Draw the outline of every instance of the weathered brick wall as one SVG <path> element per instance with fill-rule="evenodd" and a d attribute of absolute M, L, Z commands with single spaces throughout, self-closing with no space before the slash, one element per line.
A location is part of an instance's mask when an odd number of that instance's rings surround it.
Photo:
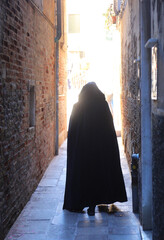
<path fill-rule="evenodd" d="M 164 18 L 164 1 L 151 0 L 151 11 L 152 9 L 151 16 L 152 20 L 151 21 L 152 28 L 151 29 L 151 34 L 152 38 L 158 39 L 158 52 L 157 69 L 158 73 L 157 82 L 157 100 L 152 100 L 152 145 L 153 147 L 152 152 L 153 170 L 152 168 L 153 176 L 153 240 L 163 240 L 164 238 L 164 197 L 164 190 L 163 186 L 164 182 L 164 127 L 164 94 L 163 96 L 164 88 L 164 83 L 163 79 L 164 73 Z"/>
<path fill-rule="evenodd" d="M 134 148 L 134 152 L 140 153 L 140 112 L 139 85 L 139 78 L 137 78 L 137 65 L 132 61 L 140 55 L 140 48 L 139 46 L 140 42 L 139 23 L 139 2 L 130 0 L 127 3 L 120 25 L 122 42 L 122 74 L 121 78 L 122 84 L 122 105 L 123 127 L 122 131 L 123 133 L 123 139 L 125 146 L 125 150 L 129 160 Z M 163 82 L 164 70 L 163 66 L 164 64 L 164 1 L 151 0 L 151 37 L 158 39 L 157 82 L 157 100 L 152 100 L 152 156 L 153 164 L 152 168 L 153 178 L 153 240 L 162 240 L 164 235 L 164 223 L 163 219 L 164 211 L 163 205 L 164 205 L 164 192 L 163 188 L 164 178 L 163 172 L 164 170 L 164 136 L 164 94 L 163 96 L 164 89 L 164 80 Z M 141 193 L 139 192 L 140 200 L 141 202 Z"/>
<path fill-rule="evenodd" d="M 66 18 L 64 12 L 66 12 L 66 4 L 65 0 L 61 0 L 62 11 L 61 28 L 62 35 L 60 40 L 59 43 L 59 147 L 63 141 L 67 136 L 67 115 L 66 111 L 67 107 L 67 70 L 65 67 L 67 64 L 67 53 L 66 55 L 67 49 L 67 35 Z"/>
<path fill-rule="evenodd" d="M 133 153 L 141 153 L 141 121 L 140 117 L 141 113 L 140 104 L 140 61 L 135 62 L 140 59 L 140 32 L 139 25 L 140 27 L 139 16 L 139 1 L 128 0 L 123 14 L 120 20 L 121 42 L 121 104 L 122 126 L 122 137 L 125 151 L 128 162 L 130 168 L 131 161 L 131 157 Z M 139 201 L 138 205 L 140 214 L 141 217 L 141 185 L 140 170 L 138 178 L 139 180 L 138 189 Z"/>
<path fill-rule="evenodd" d="M 130 165 L 132 152 L 136 153 L 140 153 L 140 101 L 139 80 L 139 74 L 138 70 L 139 66 L 139 63 L 134 63 L 135 60 L 139 58 L 140 54 L 140 50 L 139 39 L 140 36 L 139 31 L 139 1 L 128 0 L 125 10 L 120 21 L 121 43 L 121 101 L 122 123 L 122 136 L 126 154 L 129 163 Z"/>
<path fill-rule="evenodd" d="M 4 79 L 5 75 L 5 72 L 2 71 L 2 67 L 3 65 L 1 59 L 0 61 L 0 96 L 0 240 L 3 239 L 3 234 L 2 217 L 2 209 L 4 202 L 4 198 L 3 200 L 4 194 L 4 180 L 3 176 L 4 166 L 2 164 L 2 142 L 3 138 L 2 129 L 2 123 L 4 123 L 4 110 L 2 104 L 3 104 L 2 91 L 2 76 Z M 3 23 L 3 17 L 4 15 L 2 11 L 2 7 L 0 3 L 0 6 L 0 41 L 0 55 L 2 51 L 2 47 L 3 31 L 3 27 L 2 29 Z"/>
<path fill-rule="evenodd" d="M 55 36 L 54 7 L 54 0 L 44 1 L 34 0 L 38 5 L 39 9 L 29 0 L 1 0 L 0 4 L 0 95 L 1 99 L 0 104 L 0 124 L 1 134 L 0 141 L 1 147 L 0 170 L 0 227 L 1 233 L 6 234 L 9 229 L 30 197 L 37 185 L 50 161 L 53 158 L 55 150 L 55 91 L 55 45 L 54 40 Z M 35 92 L 35 127 L 30 128 L 29 115 L 29 108 L 30 86 L 34 86 Z M 63 72 L 66 66 L 64 61 L 63 66 Z M 63 115 L 65 110 L 63 109 Z"/>

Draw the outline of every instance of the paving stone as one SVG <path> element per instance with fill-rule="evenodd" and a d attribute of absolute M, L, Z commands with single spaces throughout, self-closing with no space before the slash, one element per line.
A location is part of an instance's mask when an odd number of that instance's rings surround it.
<path fill-rule="evenodd" d="M 122 206 L 117 205 L 121 210 L 122 211 L 132 211 L 132 205 L 120 205 Z"/>
<path fill-rule="evenodd" d="M 59 179 L 59 180 L 64 182 L 65 183 L 66 178 L 65 174 L 62 174 Z"/>
<path fill-rule="evenodd" d="M 124 211 L 123 213 L 123 210 L 120 214 L 122 215 L 120 216 L 119 217 L 119 213 L 114 214 L 116 220 L 116 218 L 119 218 L 121 219 L 124 220 L 122 219 L 126 220 L 131 219 L 137 223 L 139 223 L 139 220 L 137 216 L 134 216 L 136 215 L 131 212 L 127 211 L 128 212 Z"/>
<path fill-rule="evenodd" d="M 9 237 L 10 236 L 17 234 L 17 235 L 22 234 L 20 235 L 25 234 L 35 234 L 37 236 L 39 234 L 45 234 L 45 233 L 47 230 L 49 226 L 50 222 L 46 220 L 38 221 L 40 220 L 36 221 L 28 221 L 24 219 L 21 219 L 24 221 L 20 222 L 22 221 L 20 220 L 14 224 L 14 225 L 11 229 L 9 233 Z"/>
<path fill-rule="evenodd" d="M 63 169 L 63 166 L 58 166 L 58 163 L 56 163 L 50 166 L 51 167 L 51 171 L 55 170 L 54 171 L 55 174 L 55 171 L 62 173 Z M 48 168 L 48 170 L 49 170 L 49 169 Z"/>
<path fill-rule="evenodd" d="M 56 186 L 58 182 L 58 179 L 57 179 L 43 178 L 40 182 L 38 186 L 40 187 L 41 186 Z"/>
<path fill-rule="evenodd" d="M 58 202 L 58 203 L 55 215 L 59 215 L 59 214 L 63 213 L 63 202 Z"/>
<path fill-rule="evenodd" d="M 33 209 L 32 211 L 28 209 L 26 209 L 22 215 L 24 218 L 25 216 L 27 220 L 49 220 L 53 217 L 55 210 L 54 211 L 51 209 L 40 209 L 42 210 Z"/>
<path fill-rule="evenodd" d="M 17 235 L 12 235 L 5 239 L 8 240 L 45 240 L 46 238 L 47 237 L 43 234 L 36 234 L 38 235 L 34 234 L 21 234 Z"/>
<path fill-rule="evenodd" d="M 65 225 L 61 226 L 51 225 L 47 233 L 46 239 L 44 240 L 73 240 L 75 236 L 75 227 L 63 226 Z"/>
<path fill-rule="evenodd" d="M 44 209 L 48 209 L 52 211 L 55 211 L 57 207 L 57 201 L 53 200 L 48 200 L 50 201 L 46 200 L 41 200 L 43 201 L 31 201 L 25 206 L 24 210 L 32 211 L 34 209 L 39 210 L 37 209 L 41 210 Z"/>
<path fill-rule="evenodd" d="M 59 155 L 54 158 L 45 173 L 39 185 L 29 201 L 13 226 L 5 240 L 141 240 L 139 232 L 139 226 L 138 216 L 132 213 L 132 204 L 131 181 L 129 169 L 123 153 L 122 145 L 121 148 L 121 154 L 122 158 L 121 161 L 125 182 L 128 197 L 128 201 L 124 203 L 120 203 L 118 202 L 114 204 L 117 210 L 114 212 L 104 211 L 106 212 L 100 211 L 97 206 L 95 210 L 95 216 L 88 216 L 87 212 L 87 208 L 85 208 L 83 213 L 73 213 L 63 209 L 64 192 L 65 186 L 66 164 L 66 141 L 59 150 Z M 111 210 L 111 204 L 107 208 Z"/>
<path fill-rule="evenodd" d="M 133 220 L 135 219 L 130 218 L 128 219 L 117 218 L 112 221 L 110 219 L 108 222 L 110 227 L 111 225 L 114 226 L 112 225 L 122 227 L 130 226 L 128 227 L 134 226 L 132 227 L 136 226 L 136 228 L 139 227 L 139 224 L 135 223 L 137 222 Z"/>
<path fill-rule="evenodd" d="M 44 194 L 50 193 L 54 193 L 56 189 L 56 185 L 55 187 L 53 186 L 43 186 L 39 185 L 36 190 L 35 192 L 42 193 L 46 193 Z"/>
<path fill-rule="evenodd" d="M 52 199 L 50 200 L 55 199 L 58 198 L 56 197 L 58 196 L 52 193 L 43 194 L 45 193 L 43 193 L 35 192 L 32 196 L 30 200 L 31 201 L 38 201 L 42 199 L 44 200 L 47 199 Z"/>
<path fill-rule="evenodd" d="M 99 212 L 99 211 L 95 213 L 95 218 L 98 219 L 107 219 L 112 218 L 112 214 L 109 214 L 105 212 Z"/>
<path fill-rule="evenodd" d="M 109 235 L 108 238 L 108 240 L 141 240 L 140 235 Z"/>
<path fill-rule="evenodd" d="M 127 226 L 113 225 L 114 226 L 110 226 L 109 229 L 109 234 L 112 234 L 117 235 L 115 234 L 124 235 L 129 235 L 127 234 L 131 235 L 129 234 L 133 235 L 133 234 L 137 235 L 138 234 L 139 236 L 139 227 L 135 226 L 129 226 L 131 227 Z"/>
<path fill-rule="evenodd" d="M 81 228 L 81 227 L 76 229 L 76 233 L 77 237 L 79 235 L 98 235 L 96 234 L 103 235 L 107 235 L 108 233 L 108 227 L 101 226 L 99 227 L 93 227 Z"/>
<path fill-rule="evenodd" d="M 108 224 L 107 220 L 102 220 L 104 219 L 100 220 L 95 220 L 97 219 L 93 220 L 89 220 L 79 221 L 77 225 L 77 227 L 82 228 L 95 227 L 108 226 Z"/>
<path fill-rule="evenodd" d="M 97 235 L 93 234 L 95 235 L 87 235 L 89 236 L 84 235 L 80 235 L 75 237 L 75 240 L 108 240 L 108 235 L 100 234 L 102 235 Z"/>
<path fill-rule="evenodd" d="M 84 213 L 78 214 L 78 222 L 81 221 L 90 221 L 88 220 L 101 221 L 99 220 L 103 221 L 101 220 L 105 221 L 109 221 L 107 220 L 112 217 L 112 216 L 102 212 L 102 213 L 97 212 L 96 211 L 95 216 L 88 216 L 88 215 L 85 209 L 84 208 Z"/>
<path fill-rule="evenodd" d="M 54 225 L 58 225 L 63 226 L 61 225 L 67 226 L 71 226 L 69 227 L 73 226 L 72 227 L 77 225 L 78 214 L 77 216 L 77 214 L 71 215 L 71 214 L 69 215 L 61 213 L 61 214 L 58 215 L 53 217 L 52 222 L 50 222 Z"/>

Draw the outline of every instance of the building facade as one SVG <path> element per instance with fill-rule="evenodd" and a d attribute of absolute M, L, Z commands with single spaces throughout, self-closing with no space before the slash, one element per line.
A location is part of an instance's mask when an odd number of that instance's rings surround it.
<path fill-rule="evenodd" d="M 152 59 L 154 55 L 153 50 L 157 50 L 155 62 L 152 62 L 152 69 L 155 65 L 157 71 L 156 73 L 155 80 L 152 76 L 152 82 L 155 82 L 155 88 L 152 89 L 152 162 L 153 184 L 153 239 L 160 240 L 164 238 L 164 190 L 163 186 L 164 182 L 164 93 L 164 48 L 164 1 L 152 0 L 151 3 L 151 38 L 156 40 L 157 44 L 152 48 Z M 154 90 L 156 98 L 153 96 Z"/>
<path fill-rule="evenodd" d="M 115 12 L 117 16 L 117 26 L 120 31 L 121 37 L 121 84 L 122 116 L 123 120 L 122 125 L 123 140 L 127 157 L 131 165 L 131 157 L 133 153 L 139 153 L 138 170 L 138 192 L 139 200 L 138 200 L 140 220 L 144 230 L 153 229 L 153 240 L 160 240 L 164 239 L 164 190 L 163 186 L 164 182 L 164 176 L 163 172 L 164 168 L 164 97 L 164 83 L 163 79 L 164 71 L 164 4 L 163 0 L 146 0 L 142 1 L 132 0 L 124 0 L 122 1 L 114 1 L 115 7 Z"/>
<path fill-rule="evenodd" d="M 33 191 L 34 191 L 49 163 L 55 155 L 56 147 L 56 139 L 59 138 L 59 146 L 65 138 L 67 132 L 66 125 L 66 47 L 65 26 L 65 22 L 62 20 L 61 36 L 58 40 L 59 59 L 56 58 L 57 43 L 55 43 L 55 39 L 57 32 L 57 18 L 54 13 L 57 12 L 57 3 L 53 0 L 1 0 L 0 3 L 0 100 L 0 127 L 1 131 L 0 140 L 1 147 L 0 166 L 0 240 L 4 237 L 11 226 L 29 199 Z M 62 19 L 64 18 L 65 12 L 65 1 L 61 0 Z M 57 105 L 56 102 L 57 97 L 56 92 L 58 93 L 59 104 L 58 109 L 60 117 L 56 118 Z M 58 121 L 58 134 L 56 134 L 56 127 Z M 58 85 L 55 83 L 58 76 Z M 58 71 L 55 69 L 58 65 Z M 59 91 L 55 91 L 57 87 Z"/>

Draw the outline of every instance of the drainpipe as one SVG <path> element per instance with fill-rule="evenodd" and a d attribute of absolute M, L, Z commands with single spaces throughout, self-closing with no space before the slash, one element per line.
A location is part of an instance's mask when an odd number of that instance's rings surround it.
<path fill-rule="evenodd" d="M 55 38 L 56 48 L 56 128 L 55 145 L 55 155 L 58 155 L 59 149 L 59 123 L 58 125 L 59 121 L 59 41 L 61 37 L 61 0 L 57 0 L 57 34 Z"/>
<path fill-rule="evenodd" d="M 146 43 L 151 36 L 151 25 L 150 0 L 140 0 L 140 19 L 141 23 L 140 27 L 141 37 L 141 81 L 140 85 L 141 89 L 141 167 L 141 218 L 143 229 L 146 230 L 152 229 L 152 150 L 151 127 L 151 52 L 149 48 L 145 48 Z"/>

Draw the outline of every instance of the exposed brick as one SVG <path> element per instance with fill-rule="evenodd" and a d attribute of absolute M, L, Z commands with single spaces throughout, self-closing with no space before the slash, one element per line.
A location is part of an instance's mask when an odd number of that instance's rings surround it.
<path fill-rule="evenodd" d="M 62 29 L 62 33 L 63 33 L 60 41 L 59 50 L 59 146 L 67 136 L 67 118 L 65 109 L 67 108 L 67 75 L 66 68 L 64 67 L 66 64 L 67 59 L 65 54 L 67 47 L 67 40 L 66 29 L 64 29 L 63 27 Z M 64 12 L 66 7 L 65 5 L 65 1 L 63 0 L 61 1 L 63 12 Z M 67 19 L 62 17 L 62 26 L 65 26 L 65 28 L 66 28 L 66 20 Z"/>
<path fill-rule="evenodd" d="M 1 134 L 0 141 L 1 150 L 0 169 L 0 230 L 5 235 L 15 220 L 35 189 L 43 174 L 54 155 L 55 151 L 55 78 L 55 49 L 56 45 L 54 41 L 55 37 L 55 32 L 54 1 L 44 1 L 43 8 L 39 9 L 44 12 L 42 15 L 30 1 L 22 0 L 2 0 L 0 20 L 0 56 L 0 99 L 1 118 L 0 125 Z M 62 142 L 66 136 L 66 73 L 66 49 L 60 48 L 62 60 L 61 65 L 60 84 L 63 85 L 64 92 L 64 96 L 61 100 L 59 112 L 61 116 L 59 119 L 61 127 L 58 134 L 62 134 Z M 29 84 L 35 85 L 36 108 L 35 127 L 29 129 Z M 63 8 L 66 0 L 62 0 L 62 6 Z M 35 1 L 36 4 L 42 1 Z"/>
<path fill-rule="evenodd" d="M 121 90 L 122 88 L 121 97 L 122 124 L 122 135 L 126 153 L 129 165 L 131 161 L 131 156 L 133 152 L 140 154 L 140 135 L 141 137 L 140 130 L 140 90 L 139 85 L 138 66 L 137 64 L 134 64 L 134 60 L 140 56 L 140 49 L 139 40 L 140 36 L 139 29 L 139 11 L 136 10 L 139 9 L 139 3 L 129 0 L 126 9 L 122 17 L 121 22 L 120 28 L 121 26 L 121 62 L 122 60 L 121 67 Z"/>
<path fill-rule="evenodd" d="M 141 118 L 140 88 L 140 76 L 138 70 L 140 67 L 140 62 L 134 64 L 134 60 L 140 58 L 140 31 L 139 6 L 139 2 L 130 0 L 127 3 L 124 13 L 122 15 L 120 23 L 121 37 L 121 103 L 122 125 L 122 137 L 125 151 L 129 166 L 131 169 L 131 157 L 133 153 L 139 153 L 139 156 L 141 156 Z M 139 203 L 140 219 L 142 223 L 141 204 L 141 184 L 140 171 L 139 173 L 139 184 L 138 188 L 139 194 Z"/>

